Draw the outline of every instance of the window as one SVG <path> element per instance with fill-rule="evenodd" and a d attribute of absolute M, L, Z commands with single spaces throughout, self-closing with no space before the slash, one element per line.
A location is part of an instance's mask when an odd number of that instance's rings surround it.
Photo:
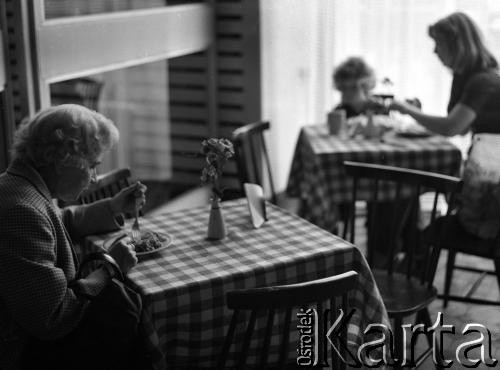
<path fill-rule="evenodd" d="M 500 55 L 500 1 L 490 1 L 450 0 L 437 2 L 429 0 L 381 0 L 377 1 L 363 0 L 348 1 L 333 0 L 334 21 L 333 30 L 335 35 L 333 44 L 334 66 L 349 55 L 360 55 L 366 58 L 375 69 L 379 78 L 388 77 L 394 82 L 394 92 L 400 97 L 419 97 L 422 101 L 424 110 L 430 113 L 445 114 L 448 102 L 451 76 L 441 64 L 434 54 L 434 42 L 428 35 L 427 28 L 432 23 L 454 11 L 462 11 L 471 16 L 482 30 L 488 45 L 496 55 Z"/>
<path fill-rule="evenodd" d="M 334 66 L 351 55 L 363 56 L 375 69 L 379 78 L 389 77 L 394 82 L 393 89 L 398 97 L 418 97 L 422 102 L 424 111 L 436 114 L 445 114 L 450 91 L 451 75 L 434 54 L 434 43 L 427 33 L 428 25 L 458 9 L 473 17 L 483 32 L 487 43 L 494 54 L 500 58 L 500 2 L 496 0 L 442 0 L 348 0 L 283 0 L 278 2 L 261 1 L 263 58 L 263 107 L 264 117 L 273 123 L 271 156 L 276 160 L 272 167 L 277 168 L 277 186 L 279 190 L 285 186 L 296 140 L 301 126 L 326 122 L 326 112 L 339 102 L 339 97 L 332 87 L 331 76 Z"/>

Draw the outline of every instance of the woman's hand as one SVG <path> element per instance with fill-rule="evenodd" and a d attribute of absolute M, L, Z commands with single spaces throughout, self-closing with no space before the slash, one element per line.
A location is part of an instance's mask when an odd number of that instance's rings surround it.
<path fill-rule="evenodd" d="M 126 274 L 130 269 L 136 265 L 138 260 L 135 252 L 133 244 L 127 244 L 122 240 L 120 240 L 113 244 L 112 244 L 108 250 L 109 255 L 114 258 L 123 274 Z"/>
<path fill-rule="evenodd" d="M 405 99 L 405 102 L 421 110 L 422 109 L 422 105 L 420 100 L 419 99 L 415 97 L 416 98 L 409 98 Z"/>
<path fill-rule="evenodd" d="M 380 98 L 376 97 L 370 97 L 366 102 L 366 109 L 371 110 L 372 110 L 374 114 L 383 114 L 387 115 L 389 113 L 389 109 L 384 100 Z"/>
<path fill-rule="evenodd" d="M 409 111 L 416 108 L 405 102 L 397 100 L 392 100 L 389 105 L 389 109 L 397 111 L 403 114 L 408 114 Z"/>
<path fill-rule="evenodd" d="M 121 191 L 111 198 L 111 208 L 114 214 L 127 213 L 134 213 L 136 206 L 140 209 L 145 204 L 146 200 L 145 193 L 147 188 L 143 183 L 138 182 L 121 190 Z"/>

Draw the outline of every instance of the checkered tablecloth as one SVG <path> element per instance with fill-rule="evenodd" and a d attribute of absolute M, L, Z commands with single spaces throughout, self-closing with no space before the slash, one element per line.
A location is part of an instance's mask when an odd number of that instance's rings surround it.
<path fill-rule="evenodd" d="M 392 137 L 390 141 L 355 139 L 341 139 L 335 136 L 329 135 L 325 125 L 305 126 L 301 132 L 297 143 L 287 186 L 287 195 L 301 198 L 304 204 L 302 216 L 311 222 L 327 230 L 334 231 L 338 220 L 337 205 L 349 202 L 352 196 L 352 181 L 345 172 L 343 165 L 343 161 L 353 161 L 375 163 L 452 175 L 457 175 L 461 165 L 461 153 L 459 149 L 445 138 L 437 135 L 423 138 L 414 138 Z M 370 185 L 369 181 L 360 181 L 357 194 L 358 199 L 367 199 Z M 388 186 L 380 188 L 379 201 L 391 199 L 394 188 Z"/>
<path fill-rule="evenodd" d="M 193 209 L 141 219 L 141 228 L 169 233 L 173 238 L 173 244 L 166 249 L 141 261 L 128 275 L 144 298 L 145 306 L 159 337 L 159 346 L 166 356 L 167 364 L 174 368 L 213 368 L 217 357 L 221 350 L 232 312 L 226 308 L 225 295 L 228 291 L 235 289 L 294 283 L 321 278 L 353 270 L 359 273 L 356 289 L 350 296 L 349 305 L 357 310 L 348 329 L 349 340 L 359 345 L 363 339 L 363 331 L 369 323 L 381 323 L 389 325 L 387 313 L 364 256 L 356 247 L 308 222 L 275 206 L 268 204 L 268 220 L 260 229 L 253 229 L 245 200 L 239 200 L 222 203 L 229 235 L 222 241 L 210 241 L 206 239 L 209 211 L 208 207 Z M 117 233 L 87 237 L 88 248 L 100 248 L 105 240 L 116 237 Z M 298 329 L 291 333 L 290 355 L 294 362 L 298 341 Z"/>

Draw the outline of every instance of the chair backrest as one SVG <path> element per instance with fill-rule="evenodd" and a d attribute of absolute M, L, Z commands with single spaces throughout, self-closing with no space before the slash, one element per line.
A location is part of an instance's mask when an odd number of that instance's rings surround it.
<path fill-rule="evenodd" d="M 221 369 L 225 368 L 226 361 L 235 335 L 236 328 L 246 310 L 250 312 L 249 319 L 246 325 L 242 348 L 235 348 L 235 353 L 238 353 L 236 368 L 245 368 L 250 345 L 258 319 L 265 319 L 264 338 L 257 338 L 260 346 L 257 350 L 259 356 L 256 368 L 263 369 L 267 368 L 271 340 L 275 317 L 281 318 L 284 322 L 279 323 L 281 337 L 279 343 L 279 361 L 278 368 L 284 368 L 287 364 L 291 330 L 298 330 L 292 326 L 292 313 L 294 309 L 302 309 L 313 308 L 317 310 L 320 332 L 324 334 L 327 323 L 323 321 L 324 308 L 330 309 L 329 315 L 324 315 L 329 318 L 331 326 L 335 321 L 336 298 L 341 298 L 341 307 L 345 313 L 348 308 L 348 292 L 354 289 L 357 281 L 357 272 L 351 271 L 339 275 L 297 284 L 238 290 L 227 292 L 226 297 L 228 308 L 234 310 L 217 368 Z M 331 347 L 331 363 L 332 369 L 344 368 L 344 364 Z M 327 354 L 325 347 L 319 346 L 319 359 L 324 360 L 323 354 Z M 284 310 L 284 315 L 277 314 Z M 309 307 L 312 303 L 315 307 Z M 347 333 L 343 332 L 344 338 Z"/>
<path fill-rule="evenodd" d="M 276 193 L 272 177 L 272 172 L 267 148 L 264 137 L 264 132 L 270 128 L 270 123 L 267 121 L 258 121 L 239 128 L 234 131 L 232 139 L 235 147 L 235 157 L 237 165 L 239 181 L 242 192 L 244 191 L 244 183 L 254 183 L 262 186 L 270 196 L 273 203 L 277 203 Z"/>
<path fill-rule="evenodd" d="M 369 203 L 368 232 L 368 244 L 367 248 L 369 265 L 373 266 L 373 252 L 375 247 L 374 243 L 381 232 L 387 235 L 388 246 L 382 246 L 387 255 L 385 267 L 390 275 L 395 269 L 405 273 L 408 277 L 415 276 L 431 287 L 438 261 L 440 250 L 440 238 L 446 231 L 446 227 L 442 228 L 439 233 L 427 233 L 424 238 L 418 224 L 420 195 L 424 192 L 433 192 L 434 196 L 429 222 L 433 223 L 439 215 L 438 207 L 439 201 L 443 195 L 448 202 L 448 208 L 446 216 L 448 216 L 453 208 L 462 185 L 461 179 L 455 177 L 428 172 L 389 166 L 345 161 L 344 165 L 346 172 L 353 178 L 352 199 L 349 224 L 350 228 L 350 241 L 355 244 L 355 202 L 357 198 L 357 192 L 361 181 L 369 181 L 370 199 L 363 199 Z M 381 204 L 379 195 L 382 189 L 386 193 L 390 194 L 389 200 L 385 197 L 384 202 L 383 215 L 379 210 Z M 388 229 L 382 229 L 376 226 L 380 219 L 391 217 Z M 404 234 L 404 239 L 401 240 L 401 222 L 406 218 L 405 225 L 408 229 Z M 395 262 L 396 257 L 401 257 L 403 251 L 404 257 L 398 266 Z M 387 204 L 391 205 L 388 210 Z"/>
<path fill-rule="evenodd" d="M 87 77 L 83 77 L 56 83 L 50 85 L 51 95 L 51 100 L 54 105 L 70 103 L 81 104 L 92 110 L 98 110 L 99 100 L 103 86 L 103 82 Z"/>
<path fill-rule="evenodd" d="M 122 189 L 130 185 L 129 180 L 131 173 L 129 168 L 120 168 L 122 169 L 117 169 L 98 176 L 96 182 L 91 184 L 88 188 L 81 193 L 78 199 L 80 204 L 87 204 L 106 198 L 111 197 L 118 193 Z"/>

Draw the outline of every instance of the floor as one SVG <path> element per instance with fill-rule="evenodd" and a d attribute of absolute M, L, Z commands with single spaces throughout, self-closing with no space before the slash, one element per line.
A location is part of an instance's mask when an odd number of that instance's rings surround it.
<path fill-rule="evenodd" d="M 444 334 L 444 358 L 455 361 L 450 369 L 458 369 L 467 368 L 457 362 L 456 350 L 460 344 L 479 338 L 479 334 L 475 333 L 465 335 L 461 334 L 467 324 L 481 324 L 491 333 L 491 357 L 500 361 L 500 306 L 493 306 L 475 305 L 456 302 L 450 302 L 445 310 L 440 299 L 430 305 L 431 319 L 435 323 L 438 313 L 442 313 L 444 325 L 453 325 L 455 329 L 455 334 Z M 500 301 L 500 290 L 494 276 L 487 276 L 479 286 L 474 295 L 476 297 Z M 461 294 L 469 290 L 478 275 L 462 271 L 455 271 L 453 279 L 452 293 Z M 477 257 L 458 255 L 457 264 L 493 269 L 493 263 L 489 260 Z M 360 211 L 361 215 L 357 217 L 356 228 L 357 239 L 356 243 L 360 249 L 366 250 L 366 233 L 364 227 L 365 223 L 364 214 Z M 434 285 L 442 292 L 444 283 L 444 274 L 447 256 L 447 252 L 443 251 L 440 258 Z M 428 358 L 421 369 L 434 369 L 432 360 Z M 468 355 L 469 359 L 480 358 L 480 353 L 478 349 L 473 351 Z M 417 344 L 417 351 L 422 348 L 426 348 L 426 342 L 422 337 Z M 488 369 L 492 368 L 480 363 L 477 369 Z M 465 364 L 462 353 L 459 356 Z M 485 355 L 487 359 L 488 353 L 486 349 Z M 499 362 L 495 368 L 500 368 Z"/>
<path fill-rule="evenodd" d="M 456 302 L 450 302 L 447 308 L 443 309 L 441 299 L 432 304 L 431 309 L 431 314 L 435 320 L 438 312 L 442 312 L 445 324 L 453 325 L 456 330 L 455 334 L 445 337 L 444 353 L 446 358 L 451 359 L 456 359 L 455 352 L 458 346 L 463 343 L 478 338 L 479 334 L 462 335 L 466 324 L 482 324 L 491 334 L 491 357 L 500 360 L 500 307 L 468 304 Z M 489 275 L 483 281 L 474 295 L 478 297 L 491 299 L 500 301 L 499 289 L 495 277 Z M 454 277 L 454 285 L 451 291 L 459 294 L 465 292 L 473 284 L 475 275 L 467 272 L 457 271 Z M 472 266 L 481 266 L 486 268 L 493 269 L 493 263 L 485 259 L 467 256 L 461 256 L 459 262 L 462 264 Z M 439 266 L 435 282 L 436 287 L 442 291 L 444 277 L 444 272 L 446 253 L 443 253 Z M 475 357 L 470 354 L 469 358 L 479 358 L 478 351 L 474 351 Z M 489 369 L 486 365 L 480 364 L 478 369 Z M 452 368 L 466 368 L 458 366 Z M 484 354 L 488 357 L 488 352 Z M 498 364 L 496 368 L 500 367 Z"/>
<path fill-rule="evenodd" d="M 437 300 L 431 306 L 431 321 L 435 321 L 439 312 L 443 314 L 443 324 L 455 326 L 455 334 L 445 334 L 444 339 L 444 354 L 446 359 L 453 359 L 454 363 L 451 369 L 467 368 L 457 362 L 455 353 L 459 345 L 478 338 L 478 334 L 463 335 L 462 332 L 467 324 L 481 324 L 491 333 L 491 357 L 500 360 L 500 307 L 464 304 L 456 302 L 450 302 L 447 308 L 443 308 L 441 300 Z M 170 201 L 180 194 L 182 190 L 167 184 L 149 182 L 148 187 L 148 201 L 144 212 L 153 211 L 159 206 L 164 207 Z M 487 276 L 476 292 L 476 296 L 500 301 L 500 293 L 496 280 L 493 276 Z M 474 274 L 459 271 L 455 273 L 452 292 L 463 293 L 474 283 Z M 491 261 L 475 257 L 459 256 L 456 261 L 466 265 L 486 267 L 492 269 L 493 265 Z M 357 221 L 357 244 L 360 249 L 365 250 L 366 234 L 364 230 L 364 215 L 362 211 Z M 434 285 L 442 292 L 444 277 L 444 269 L 446 258 L 446 252 L 442 252 Z M 434 368 L 432 360 L 428 359 L 421 368 L 426 369 Z M 479 349 L 471 352 L 468 357 L 471 359 L 480 357 Z M 417 350 L 427 344 L 423 338 L 417 343 Z M 198 204 L 189 204 L 189 200 L 196 197 L 186 197 L 186 208 Z M 482 369 L 492 368 L 481 363 L 477 368 Z M 487 350 L 484 356 L 488 357 Z M 495 367 L 500 369 L 500 364 Z"/>

